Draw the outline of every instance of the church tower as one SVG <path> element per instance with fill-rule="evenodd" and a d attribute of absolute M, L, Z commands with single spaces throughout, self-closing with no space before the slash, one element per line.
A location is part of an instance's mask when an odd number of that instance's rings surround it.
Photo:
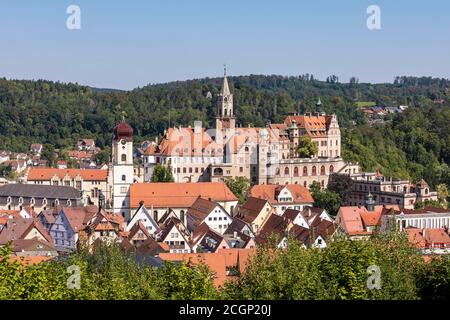
<path fill-rule="evenodd" d="M 133 156 L 133 130 L 130 125 L 126 123 L 124 119 L 114 128 L 112 146 L 112 164 L 113 186 L 113 213 L 119 213 L 124 217 L 127 222 L 130 218 L 130 197 L 129 190 L 131 185 L 134 181 Z"/>
<path fill-rule="evenodd" d="M 236 119 L 234 115 L 233 104 L 233 96 L 230 91 L 227 78 L 226 69 L 225 67 L 224 72 L 224 78 L 223 83 L 220 94 L 219 94 L 217 103 L 218 107 L 216 121 L 216 130 L 229 129 L 235 129 L 235 123 Z"/>

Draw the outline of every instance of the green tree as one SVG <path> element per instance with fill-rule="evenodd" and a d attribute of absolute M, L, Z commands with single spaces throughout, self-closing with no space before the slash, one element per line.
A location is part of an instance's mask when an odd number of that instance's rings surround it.
<path fill-rule="evenodd" d="M 47 160 L 48 162 L 48 166 L 51 167 L 55 167 L 56 165 L 56 155 L 54 146 L 50 144 L 45 144 L 47 145 L 44 145 L 41 155 L 41 158 Z"/>
<path fill-rule="evenodd" d="M 311 137 L 306 135 L 307 136 L 303 136 L 299 137 L 298 142 L 297 150 L 296 151 L 299 157 L 304 158 L 308 158 L 316 156 L 318 152 L 318 146 L 312 141 Z"/>
<path fill-rule="evenodd" d="M 174 182 L 174 178 L 172 173 L 172 169 L 170 164 L 166 167 L 165 167 L 159 163 L 154 168 L 151 180 L 153 182 Z"/>
<path fill-rule="evenodd" d="M 329 178 L 329 182 L 327 188 L 328 190 L 339 194 L 340 197 L 342 202 L 348 202 L 348 196 L 353 184 L 353 180 L 351 179 L 349 175 L 343 175 L 335 173 L 333 173 Z"/>
<path fill-rule="evenodd" d="M 107 164 L 109 161 L 111 153 L 111 149 L 109 147 L 105 147 L 103 150 L 95 154 L 94 159 L 97 164 L 98 165 L 103 164 Z"/>
<path fill-rule="evenodd" d="M 239 200 L 240 205 L 241 204 L 245 202 L 245 197 L 246 193 L 250 187 L 250 182 L 248 178 L 246 177 L 240 176 L 238 177 L 225 179 L 225 183 L 227 186 Z"/>
<path fill-rule="evenodd" d="M 441 204 L 444 208 L 447 208 L 448 206 L 448 202 L 449 194 L 448 187 L 447 185 L 442 183 L 442 184 L 437 185 L 436 188 L 438 199 Z"/>
<path fill-rule="evenodd" d="M 14 178 L 14 172 L 13 172 L 11 164 L 6 164 L 8 165 L 2 164 L 0 164 L 0 176 L 7 178 Z"/>
<path fill-rule="evenodd" d="M 314 206 L 319 207 L 324 209 L 331 215 L 335 216 L 340 208 L 342 200 L 340 195 L 336 192 L 331 191 L 326 189 L 321 190 L 320 184 L 315 180 L 310 186 L 311 194 L 314 200 Z"/>

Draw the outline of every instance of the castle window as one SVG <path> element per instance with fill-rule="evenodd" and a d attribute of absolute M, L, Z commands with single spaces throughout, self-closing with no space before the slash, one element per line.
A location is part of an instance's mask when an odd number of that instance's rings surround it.
<path fill-rule="evenodd" d="M 289 168 L 287 167 L 285 167 L 284 172 L 285 175 L 289 175 Z"/>
<path fill-rule="evenodd" d="M 312 174 L 313 176 L 317 175 L 317 170 L 315 166 L 313 166 L 312 169 Z"/>
<path fill-rule="evenodd" d="M 306 166 L 304 166 L 303 169 L 303 176 L 307 176 L 308 174 L 308 170 Z"/>
<path fill-rule="evenodd" d="M 126 181 L 126 176 L 124 175 L 122 175 L 121 179 L 122 181 Z"/>
<path fill-rule="evenodd" d="M 122 162 L 126 162 L 126 157 L 127 159 L 126 154 L 122 154 L 121 156 L 121 160 Z"/>
<path fill-rule="evenodd" d="M 299 172 L 298 167 L 294 167 L 294 176 L 297 177 L 299 176 Z"/>
<path fill-rule="evenodd" d="M 321 166 L 321 173 L 319 174 L 324 175 L 325 175 L 325 166 Z"/>
<path fill-rule="evenodd" d="M 331 174 L 334 173 L 334 166 L 332 165 L 330 165 L 329 170 L 330 175 Z"/>

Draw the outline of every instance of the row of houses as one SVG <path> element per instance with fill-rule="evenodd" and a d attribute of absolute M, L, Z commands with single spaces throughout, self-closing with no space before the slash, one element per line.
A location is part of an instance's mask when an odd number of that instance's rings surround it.
<path fill-rule="evenodd" d="M 400 208 L 398 205 L 376 205 L 371 194 L 368 195 L 365 206 L 342 206 L 339 210 L 337 215 L 335 221 L 346 236 L 353 240 L 361 240 L 368 239 L 376 233 L 385 233 L 395 229 L 406 233 L 410 242 L 416 246 L 424 254 L 436 253 L 437 254 L 446 254 L 450 253 L 450 238 L 449 234 L 450 218 L 450 210 L 446 209 L 425 207 L 424 209 L 418 210 Z"/>

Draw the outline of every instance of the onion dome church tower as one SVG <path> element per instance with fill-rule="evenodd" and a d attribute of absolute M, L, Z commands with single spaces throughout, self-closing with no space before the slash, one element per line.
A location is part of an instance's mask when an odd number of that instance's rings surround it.
<path fill-rule="evenodd" d="M 123 117 L 121 122 L 114 128 L 112 146 L 112 164 L 113 186 L 113 204 L 112 208 L 114 213 L 119 213 L 124 217 L 127 222 L 130 218 L 130 197 L 129 190 L 134 178 L 133 157 L 133 128 L 125 121 Z"/>

